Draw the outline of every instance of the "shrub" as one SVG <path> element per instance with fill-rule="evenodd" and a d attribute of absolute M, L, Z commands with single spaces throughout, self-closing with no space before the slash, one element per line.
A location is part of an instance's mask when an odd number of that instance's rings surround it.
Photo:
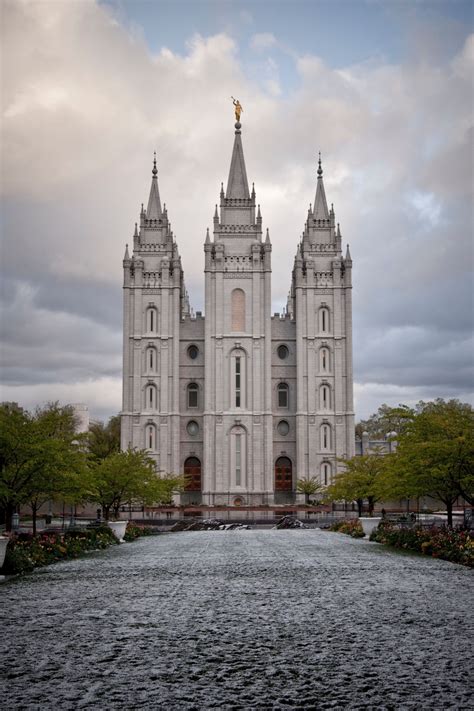
<path fill-rule="evenodd" d="M 424 528 L 420 526 L 415 526 L 411 528 L 399 528 L 387 521 L 382 521 L 376 530 L 371 533 L 370 540 L 398 548 L 415 551 L 427 555 L 472 567 L 474 567 L 474 541 L 468 531 L 451 529 L 447 527 L 436 527 Z"/>
<path fill-rule="evenodd" d="M 138 537 L 154 535 L 154 531 L 151 527 L 147 526 L 140 525 L 130 522 L 127 525 L 126 531 L 124 537 L 124 541 L 132 541 L 138 538 Z"/>
<path fill-rule="evenodd" d="M 365 534 L 360 523 L 358 519 L 352 519 L 348 520 L 343 520 L 337 521 L 330 526 L 329 530 L 346 534 L 354 538 L 361 538 L 365 536 Z"/>
<path fill-rule="evenodd" d="M 8 575 L 26 573 L 37 567 L 44 566 L 62 559 L 75 558 L 89 550 L 103 549 L 118 542 L 108 526 L 102 526 L 97 528 L 78 531 L 69 531 L 65 533 L 45 532 L 35 537 L 30 534 L 22 534 L 11 536 L 7 549 L 2 573 Z"/>

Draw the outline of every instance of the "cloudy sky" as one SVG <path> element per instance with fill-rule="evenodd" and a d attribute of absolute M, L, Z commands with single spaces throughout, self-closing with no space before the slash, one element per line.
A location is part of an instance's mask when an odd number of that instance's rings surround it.
<path fill-rule="evenodd" d="M 401 0 L 239 0 L 156 0 L 60 1 L 2 0 L 2 142 L 2 399 L 13 400 L 28 408 L 49 400 L 88 403 L 92 416 L 103 419 L 121 410 L 122 259 L 142 203 L 148 200 L 153 151 L 157 150 L 161 198 L 165 201 L 181 253 L 187 286 L 194 310 L 203 308 L 203 242 L 221 186 L 227 177 L 234 134 L 231 94 L 243 103 L 243 138 L 249 181 L 254 181 L 265 227 L 269 227 L 273 248 L 273 312 L 285 306 L 293 257 L 310 202 L 314 201 L 317 150 L 322 152 L 326 191 L 354 260 L 354 363 L 357 418 L 369 416 L 382 403 L 409 403 L 441 396 L 473 402 L 473 163 L 472 154 L 474 34 L 472 0 L 407 1 Z"/>

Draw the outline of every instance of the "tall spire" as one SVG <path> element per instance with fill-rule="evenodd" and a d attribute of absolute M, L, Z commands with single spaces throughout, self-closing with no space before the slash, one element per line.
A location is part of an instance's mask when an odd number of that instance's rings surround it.
<path fill-rule="evenodd" d="M 314 219 L 321 220 L 329 220 L 329 213 L 325 193 L 323 181 L 323 172 L 321 160 L 321 153 L 319 153 L 317 176 L 317 184 L 316 195 L 314 205 L 314 211 L 313 213 Z"/>
<path fill-rule="evenodd" d="M 227 185 L 226 198 L 243 199 L 250 199 L 244 156 L 241 138 L 241 126 L 240 122 L 235 122 L 235 137 L 231 162 L 228 181 Z"/>
<path fill-rule="evenodd" d="M 152 181 L 146 216 L 147 220 L 156 220 L 160 218 L 162 214 L 160 198 L 158 186 L 156 160 L 156 151 L 154 157 L 152 175 Z"/>

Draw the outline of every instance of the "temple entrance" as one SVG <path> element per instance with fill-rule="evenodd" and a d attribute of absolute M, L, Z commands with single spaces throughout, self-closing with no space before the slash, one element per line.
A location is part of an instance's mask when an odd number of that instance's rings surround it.
<path fill-rule="evenodd" d="M 286 457 L 279 457 L 275 463 L 275 491 L 292 492 L 292 464 L 290 459 Z"/>
<path fill-rule="evenodd" d="M 184 475 L 187 479 L 187 482 L 185 486 L 185 491 L 191 491 L 195 492 L 197 491 L 201 492 L 201 463 L 199 459 L 195 457 L 191 457 L 186 459 L 184 465 Z"/>

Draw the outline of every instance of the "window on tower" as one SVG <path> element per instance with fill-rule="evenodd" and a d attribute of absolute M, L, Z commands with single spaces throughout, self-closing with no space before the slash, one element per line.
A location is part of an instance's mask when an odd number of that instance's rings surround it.
<path fill-rule="evenodd" d="M 326 333 L 330 331 L 330 315 L 328 307 L 322 307 L 319 312 L 319 329 L 321 333 Z"/>
<path fill-rule="evenodd" d="M 279 383 L 277 391 L 278 393 L 278 407 L 283 408 L 289 408 L 289 387 L 287 383 Z"/>
<path fill-rule="evenodd" d="M 147 310 L 146 315 L 146 329 L 148 333 L 156 333 L 158 324 L 157 315 L 157 311 L 154 306 L 150 306 Z"/>
<path fill-rule="evenodd" d="M 190 383 L 187 387 L 187 402 L 188 408 L 198 408 L 198 391 L 199 389 L 197 383 Z"/>
<path fill-rule="evenodd" d="M 245 326 L 245 292 L 241 289 L 233 289 L 231 296 L 231 325 L 232 331 L 239 332 L 244 332 L 246 327 Z"/>

